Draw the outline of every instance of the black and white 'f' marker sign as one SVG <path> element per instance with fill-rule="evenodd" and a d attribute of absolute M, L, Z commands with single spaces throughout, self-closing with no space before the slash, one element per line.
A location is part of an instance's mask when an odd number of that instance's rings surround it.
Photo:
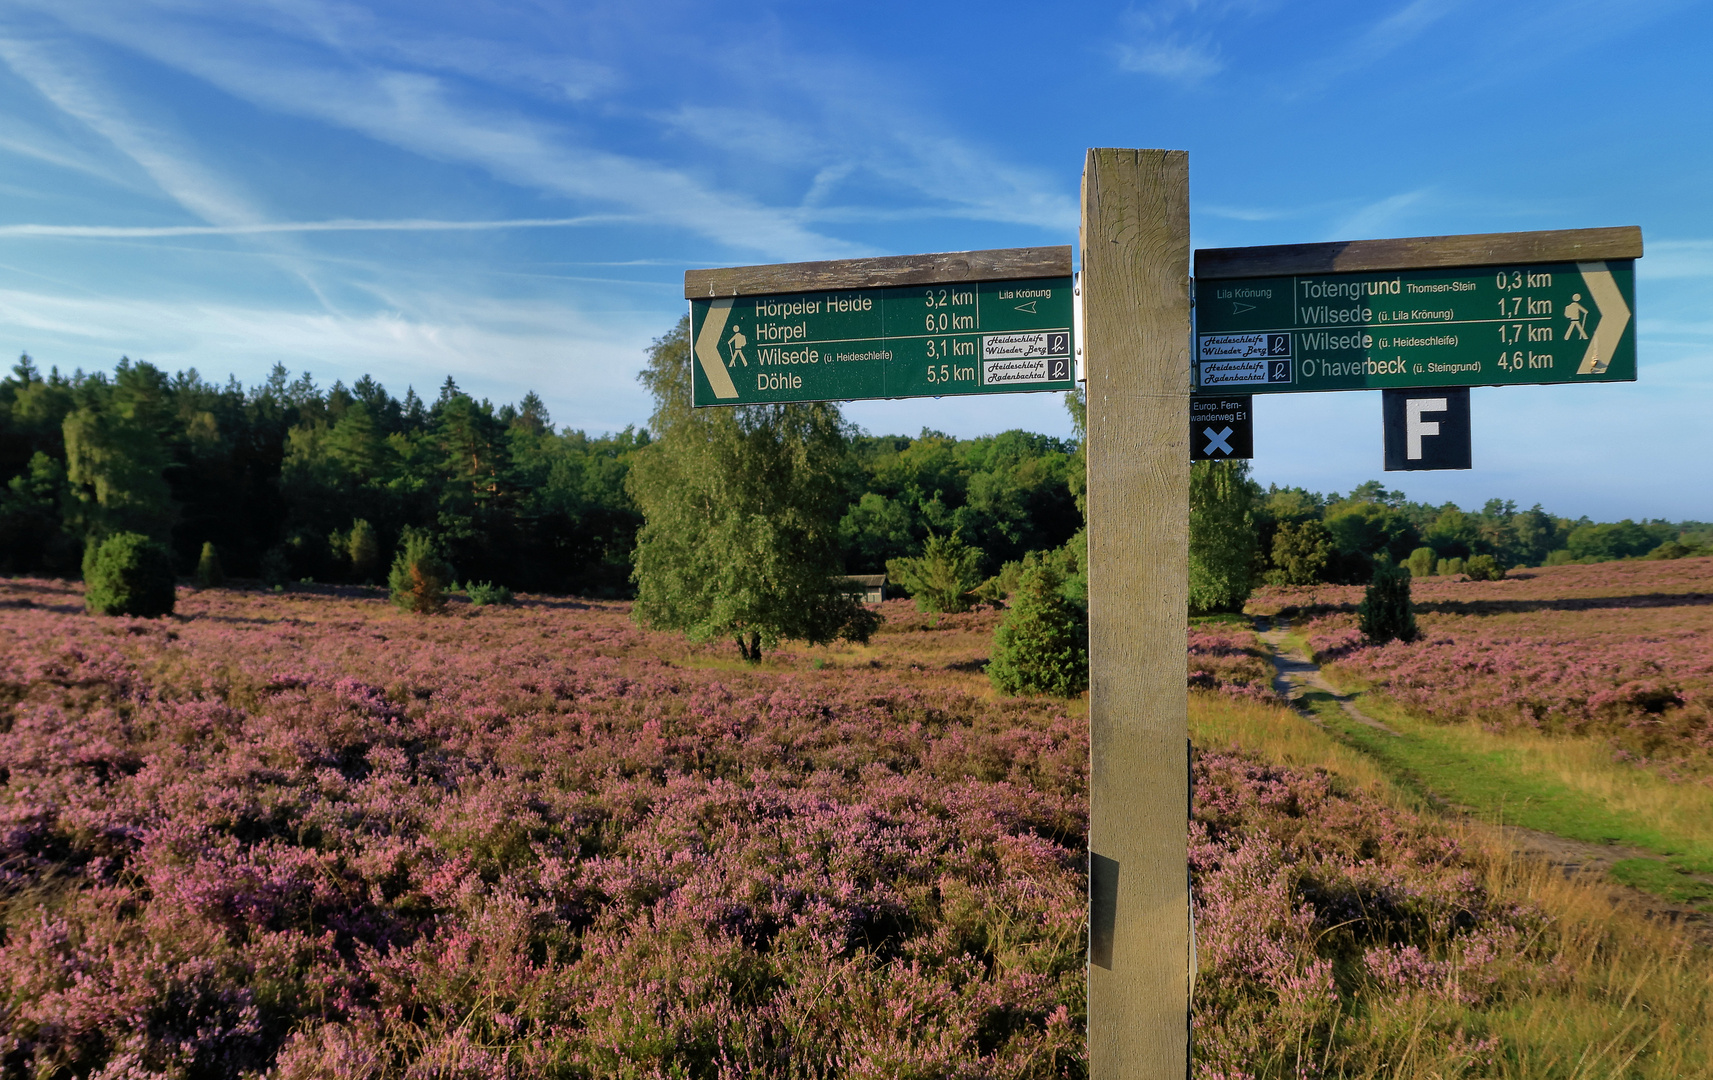
<path fill-rule="evenodd" d="M 1472 468 L 1472 446 L 1468 387 L 1439 387 L 1407 390 L 1383 389 L 1385 471 L 1464 470 Z"/>

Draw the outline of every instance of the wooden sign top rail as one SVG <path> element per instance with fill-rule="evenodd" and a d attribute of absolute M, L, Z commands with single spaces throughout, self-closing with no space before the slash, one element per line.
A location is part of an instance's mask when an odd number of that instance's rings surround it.
<path fill-rule="evenodd" d="M 1196 250 L 1194 275 L 1199 279 L 1217 280 L 1297 275 L 1564 262 L 1585 262 L 1640 258 L 1643 254 L 1642 233 L 1638 226 L 1428 237 Z"/>
<path fill-rule="evenodd" d="M 962 282 L 998 281 L 1071 276 L 1072 272 L 1072 247 L 1060 246 L 969 251 L 695 270 L 685 271 L 685 297 L 691 300 L 742 296 Z"/>

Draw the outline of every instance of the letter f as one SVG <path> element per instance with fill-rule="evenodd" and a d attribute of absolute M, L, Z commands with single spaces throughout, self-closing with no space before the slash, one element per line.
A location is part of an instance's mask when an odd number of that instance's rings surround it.
<path fill-rule="evenodd" d="M 1448 403 L 1446 398 L 1410 399 L 1406 401 L 1406 455 L 1408 460 L 1420 460 L 1422 456 L 1422 441 L 1424 436 L 1433 436 L 1441 434 L 1439 421 L 1422 421 L 1422 413 L 1447 411 Z"/>

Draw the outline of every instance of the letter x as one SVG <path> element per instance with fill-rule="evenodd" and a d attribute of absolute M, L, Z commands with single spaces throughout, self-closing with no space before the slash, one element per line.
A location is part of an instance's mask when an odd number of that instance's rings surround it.
<path fill-rule="evenodd" d="M 1221 431 L 1216 433 L 1211 427 L 1204 428 L 1204 435 L 1211 440 L 1204 449 L 1204 454 L 1211 454 L 1215 452 L 1216 448 L 1227 455 L 1233 454 L 1233 448 L 1227 440 L 1234 433 L 1233 428 L 1227 426 Z"/>

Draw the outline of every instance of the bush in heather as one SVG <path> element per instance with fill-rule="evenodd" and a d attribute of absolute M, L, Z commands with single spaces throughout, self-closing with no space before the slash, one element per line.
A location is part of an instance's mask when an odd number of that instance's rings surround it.
<path fill-rule="evenodd" d="M 930 531 L 919 556 L 895 558 L 887 561 L 888 576 L 910 593 L 919 611 L 927 613 L 955 613 L 969 610 L 972 590 L 981 582 L 978 566 L 983 552 L 963 542 L 955 533 L 942 536 Z"/>
<path fill-rule="evenodd" d="M 1464 570 L 1465 574 L 1473 581 L 1496 581 L 1505 578 L 1505 570 L 1491 554 L 1477 554 L 1468 558 Z"/>
<path fill-rule="evenodd" d="M 152 618 L 172 614 L 176 600 L 176 580 L 170 554 L 164 546 L 139 533 L 119 531 L 88 547 L 84 562 L 85 606 L 92 613 Z"/>
<path fill-rule="evenodd" d="M 1358 609 L 1358 626 L 1364 636 L 1372 643 L 1381 644 L 1394 640 L 1409 642 L 1415 640 L 1418 632 L 1410 594 L 1410 573 L 1409 568 L 1398 566 L 1383 554 L 1376 561 L 1372 580 Z"/>
<path fill-rule="evenodd" d="M 345 544 L 345 553 L 349 561 L 352 580 L 366 583 L 374 578 L 380 563 L 380 551 L 378 538 L 375 531 L 366 519 L 355 519 Z"/>
<path fill-rule="evenodd" d="M 473 606 L 508 605 L 514 602 L 514 592 L 507 586 L 494 584 L 490 582 L 479 583 L 473 581 L 466 583 L 465 593 Z"/>
<path fill-rule="evenodd" d="M 225 581 L 225 575 L 215 547 L 211 541 L 206 541 L 202 547 L 195 573 L 195 579 L 199 587 L 210 588 L 221 586 Z"/>
<path fill-rule="evenodd" d="M 1413 578 L 1425 578 L 1434 574 L 1437 560 L 1435 551 L 1430 547 L 1419 547 L 1411 552 L 1407 564 Z"/>
<path fill-rule="evenodd" d="M 1070 698 L 1088 687 L 1088 639 L 1085 613 L 1063 595 L 1064 580 L 1054 563 L 1031 556 L 1026 562 L 1010 607 L 996 631 L 987 673 L 994 687 L 1004 694 L 1045 694 Z"/>
<path fill-rule="evenodd" d="M 453 568 L 440 556 L 432 539 L 428 534 L 407 528 L 389 574 L 389 587 L 393 604 L 404 610 L 422 614 L 434 614 L 445 607 L 445 593 L 453 581 Z"/>

